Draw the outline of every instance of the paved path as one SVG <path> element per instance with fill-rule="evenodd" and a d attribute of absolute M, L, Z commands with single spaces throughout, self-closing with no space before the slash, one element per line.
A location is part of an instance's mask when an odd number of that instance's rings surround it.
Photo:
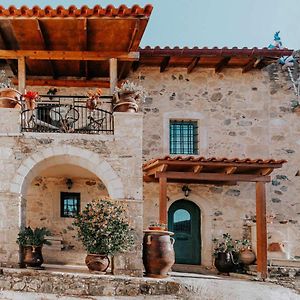
<path fill-rule="evenodd" d="M 183 284 L 186 288 L 187 296 L 183 298 L 182 296 L 176 299 L 197 300 L 197 299 L 206 300 L 300 300 L 300 295 L 294 291 L 274 284 L 246 280 L 242 280 L 231 278 L 224 278 L 216 276 L 210 276 L 197 274 L 183 273 L 174 273 L 172 275 L 172 279 Z M 142 300 L 146 299 L 153 300 L 175 300 L 174 296 L 151 296 L 125 297 L 91 297 L 93 296 L 79 297 L 63 296 L 51 294 L 30 293 L 26 293 L 11 291 L 0 291 L 0 300 L 74 300 L 84 299 L 103 300 L 110 300 L 114 299 L 127 300 Z"/>

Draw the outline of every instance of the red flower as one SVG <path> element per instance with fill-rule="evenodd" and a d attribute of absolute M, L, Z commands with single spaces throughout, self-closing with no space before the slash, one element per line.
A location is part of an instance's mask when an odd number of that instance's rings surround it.
<path fill-rule="evenodd" d="M 25 99 L 32 100 L 36 100 L 40 97 L 39 96 L 38 92 L 31 91 L 27 91 L 23 96 Z"/>

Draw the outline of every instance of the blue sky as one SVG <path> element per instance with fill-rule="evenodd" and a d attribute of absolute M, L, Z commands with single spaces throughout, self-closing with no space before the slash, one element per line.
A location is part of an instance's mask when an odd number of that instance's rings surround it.
<path fill-rule="evenodd" d="M 143 46 L 178 46 L 221 47 L 225 46 L 232 47 L 262 47 L 267 46 L 272 40 L 275 31 L 280 30 L 283 43 L 284 46 L 291 49 L 300 49 L 300 0 L 294 0 L 208 0 L 158 0 L 146 1 L 142 0 L 104 1 L 73 0 L 73 1 L 42 0 L 12 1 L 2 0 L 1 5 L 7 7 L 10 5 L 14 5 L 18 7 L 24 4 L 30 7 L 34 5 L 38 5 L 42 8 L 50 3 L 53 8 L 59 5 L 67 7 L 73 4 L 80 6 L 85 4 L 91 7 L 97 4 L 104 6 L 111 4 L 118 6 L 123 3 L 129 6 L 136 4 L 143 6 L 146 4 L 151 3 L 154 7 L 151 18 L 141 44 Z"/>

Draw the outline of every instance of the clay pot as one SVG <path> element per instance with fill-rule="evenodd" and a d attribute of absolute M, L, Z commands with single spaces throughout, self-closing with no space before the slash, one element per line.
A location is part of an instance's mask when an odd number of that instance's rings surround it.
<path fill-rule="evenodd" d="M 255 253 L 252 250 L 248 249 L 245 249 L 241 250 L 239 254 L 239 258 L 240 262 L 244 264 L 245 265 L 249 265 L 253 263 L 255 261 L 256 257 Z"/>
<path fill-rule="evenodd" d="M 168 277 L 168 273 L 175 261 L 175 255 L 173 246 L 174 242 L 174 238 L 169 237 L 175 233 L 164 231 L 147 230 L 143 232 L 145 233 L 143 241 L 143 262 L 145 269 L 146 276 L 150 277 L 159 278 L 163 278 Z"/>
<path fill-rule="evenodd" d="M 25 98 L 26 105 L 27 109 L 32 110 L 34 110 L 36 106 L 36 100 L 32 99 Z"/>
<path fill-rule="evenodd" d="M 14 89 L 10 88 L 4 88 L 0 89 L 0 108 L 21 108 L 21 104 L 20 106 L 21 100 L 21 96 L 22 94 L 18 91 Z"/>
<path fill-rule="evenodd" d="M 90 272 L 105 272 L 109 266 L 110 265 L 110 261 L 107 255 L 97 254 L 87 254 L 86 259 L 85 257 L 85 262 Z"/>
<path fill-rule="evenodd" d="M 216 259 L 215 257 L 215 266 L 219 272 L 224 273 L 228 273 L 233 271 L 235 267 L 233 260 L 233 255 L 231 252 L 227 252 L 223 253 L 224 252 L 220 252 L 217 255 Z"/>
<path fill-rule="evenodd" d="M 113 111 L 118 112 L 137 112 L 138 110 L 138 106 L 133 92 L 128 92 L 126 93 L 118 94 L 116 98 L 117 98 L 117 101 L 113 108 Z"/>
<path fill-rule="evenodd" d="M 24 249 L 24 262 L 26 265 L 26 266 L 34 268 L 40 268 L 44 261 L 43 259 L 42 252 L 42 246 L 37 247 L 29 246 L 25 246 Z"/>

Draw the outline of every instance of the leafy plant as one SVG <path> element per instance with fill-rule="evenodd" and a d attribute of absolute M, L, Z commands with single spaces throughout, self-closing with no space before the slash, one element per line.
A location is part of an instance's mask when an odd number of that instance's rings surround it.
<path fill-rule="evenodd" d="M 38 227 L 33 230 L 31 227 L 26 227 L 23 229 L 21 229 L 18 235 L 17 241 L 16 241 L 19 245 L 24 246 L 28 246 L 39 247 L 43 245 L 43 244 L 50 245 L 51 245 L 51 241 L 50 243 L 45 237 L 47 236 L 51 236 L 52 235 L 50 231 L 46 228 L 45 227 L 39 228 Z"/>
<path fill-rule="evenodd" d="M 251 249 L 252 243 L 251 245 L 251 241 L 247 239 L 242 239 L 244 240 L 236 240 L 236 244 L 238 249 L 240 250 Z"/>
<path fill-rule="evenodd" d="M 3 70 L 1 70 L 0 73 L 0 88 L 8 88 L 12 87 L 12 85 L 11 81 L 7 76 L 5 71 Z"/>
<path fill-rule="evenodd" d="M 134 241 L 132 231 L 126 218 L 124 209 L 119 205 L 114 202 L 100 199 L 101 200 L 94 200 L 90 203 L 87 204 L 83 211 L 76 216 L 73 225 L 77 227 L 78 233 L 78 238 L 82 241 L 83 245 L 88 252 L 92 254 L 113 254 L 127 250 L 132 246 Z"/>
<path fill-rule="evenodd" d="M 147 93 L 145 89 L 141 86 L 136 84 L 135 83 L 128 80 L 127 80 L 123 82 L 120 87 L 116 87 L 114 91 L 114 95 L 118 101 L 120 93 L 121 94 L 130 93 L 134 94 L 133 95 L 132 99 L 134 99 L 136 103 L 137 102 L 144 102 L 147 95 Z"/>
<path fill-rule="evenodd" d="M 234 252 L 237 251 L 237 243 L 238 241 L 232 239 L 231 235 L 228 233 L 224 233 L 226 234 L 223 234 L 221 239 L 214 238 L 213 240 L 212 240 L 215 245 L 214 250 L 214 256 L 218 256 L 216 255 L 221 252 L 222 253 Z"/>

